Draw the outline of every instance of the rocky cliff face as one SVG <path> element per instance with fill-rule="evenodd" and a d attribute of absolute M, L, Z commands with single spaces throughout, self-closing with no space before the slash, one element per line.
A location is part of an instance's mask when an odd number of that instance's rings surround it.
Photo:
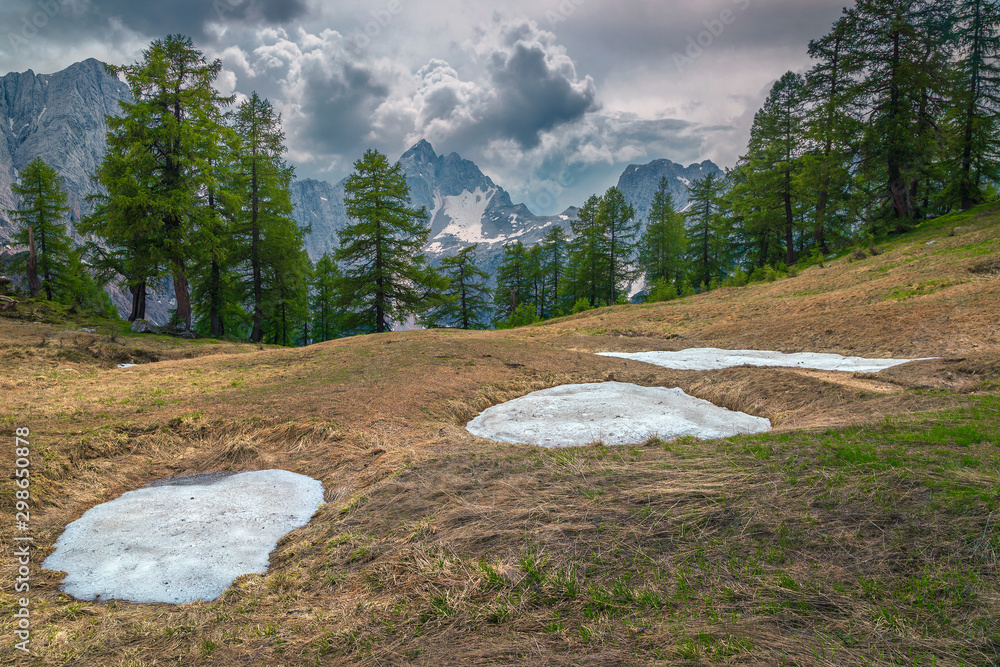
<path fill-rule="evenodd" d="M 5 210 L 16 207 L 11 188 L 19 171 L 38 155 L 61 174 L 71 210 L 70 220 L 73 224 L 90 210 L 85 198 L 96 191 L 90 177 L 103 157 L 106 147 L 106 131 L 105 114 L 120 114 L 119 101 L 130 98 L 127 86 L 106 72 L 102 63 L 92 58 L 53 74 L 37 75 L 32 72 L 10 73 L 0 79 L 0 242 L 8 243 L 15 229 Z"/>
<path fill-rule="evenodd" d="M 455 153 L 439 157 L 427 141 L 421 141 L 401 156 L 400 163 L 410 188 L 411 200 L 415 208 L 424 207 L 428 213 L 431 233 L 423 252 L 432 263 L 451 255 L 472 244 L 478 244 L 478 265 L 492 275 L 502 257 L 504 244 L 519 240 L 528 245 L 536 244 L 553 224 L 563 225 L 568 230 L 575 208 L 560 216 L 536 217 L 522 204 L 513 204 L 508 193 L 496 184 L 473 163 Z M 343 202 L 345 180 L 333 185 L 325 182 L 306 179 L 292 184 L 293 214 L 300 227 L 312 226 L 305 238 L 307 253 L 314 259 L 337 248 L 337 234 L 348 222 Z"/>
<path fill-rule="evenodd" d="M 689 199 L 688 187 L 711 172 L 720 177 L 724 175 L 722 170 L 710 160 L 684 167 L 664 158 L 642 165 L 629 165 L 619 179 L 618 188 L 635 210 L 637 218 L 644 228 L 648 219 L 649 209 L 662 177 L 667 179 L 677 210 L 686 210 Z"/>

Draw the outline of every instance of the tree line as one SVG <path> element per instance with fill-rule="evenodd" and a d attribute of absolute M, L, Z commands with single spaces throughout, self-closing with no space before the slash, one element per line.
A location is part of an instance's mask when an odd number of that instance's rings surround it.
<path fill-rule="evenodd" d="M 624 302 L 623 288 L 644 276 L 646 288 L 639 296 L 656 301 L 782 274 L 801 260 L 810 260 L 865 238 L 911 230 L 921 220 L 995 200 L 1000 171 L 1000 4 L 995 0 L 860 0 L 835 23 L 830 33 L 808 45 L 815 64 L 805 75 L 788 72 L 774 84 L 762 108 L 756 113 L 746 151 L 723 178 L 710 174 L 690 185 L 687 211 L 677 212 L 665 182 L 661 182 L 642 235 L 617 189 L 591 198 L 580 210 L 570 241 L 554 230 L 539 246 L 528 249 L 517 243 L 507 247 L 493 302 L 496 323 L 521 324 L 598 305 Z"/>

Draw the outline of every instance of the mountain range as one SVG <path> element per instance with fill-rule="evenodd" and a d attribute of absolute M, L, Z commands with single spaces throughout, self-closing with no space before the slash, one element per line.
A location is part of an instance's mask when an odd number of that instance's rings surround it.
<path fill-rule="evenodd" d="M 0 220 L 0 242 L 9 244 L 16 229 L 6 210 L 16 206 L 10 185 L 16 182 L 18 171 L 38 155 L 62 175 L 70 206 L 70 224 L 75 223 L 91 209 L 85 197 L 97 191 L 90 177 L 105 153 L 106 116 L 120 113 L 119 101 L 131 99 L 126 84 L 107 72 L 102 62 L 90 58 L 54 74 L 10 73 L 0 78 Z M 423 253 L 433 263 L 476 242 L 479 266 L 492 276 L 502 259 L 504 245 L 518 239 L 529 246 L 537 243 L 554 224 L 568 230 L 577 213 L 574 206 L 555 216 L 536 216 L 524 204 L 512 202 L 510 195 L 470 161 L 455 153 L 439 156 L 425 139 L 402 154 L 399 161 L 407 180 L 414 206 L 426 208 L 431 232 Z M 335 184 L 309 178 L 293 180 L 291 192 L 295 221 L 310 231 L 303 236 L 307 253 L 314 260 L 338 247 L 338 234 L 349 221 L 343 204 L 345 179 Z M 710 172 L 723 173 L 710 160 L 685 167 L 661 158 L 645 165 L 628 165 L 617 184 L 643 224 L 661 177 L 666 177 L 679 209 L 687 205 L 689 184 Z M 167 285 L 146 306 L 153 320 L 164 321 L 173 302 Z M 111 295 L 119 311 L 127 313 L 130 304 L 127 293 L 112 288 Z"/>

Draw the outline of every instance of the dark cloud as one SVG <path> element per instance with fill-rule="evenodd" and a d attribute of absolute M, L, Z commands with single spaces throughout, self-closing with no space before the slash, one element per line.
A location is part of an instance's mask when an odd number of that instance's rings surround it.
<path fill-rule="evenodd" d="M 100 29 L 113 20 L 119 21 L 128 29 L 153 37 L 176 33 L 205 38 L 212 36 L 209 25 L 245 24 L 250 25 L 281 24 L 306 16 L 307 8 L 304 0 L 157 0 L 147 2 L 137 0 L 87 0 L 84 12 L 63 13 L 56 17 L 58 21 L 81 32 Z"/>
<path fill-rule="evenodd" d="M 502 18 L 495 17 L 492 32 L 483 32 L 478 57 L 486 79 L 480 82 L 463 80 L 447 62 L 434 59 L 417 73 L 422 79 L 416 129 L 441 144 L 460 147 L 483 147 L 495 140 L 515 142 L 522 150 L 531 150 L 539 145 L 544 134 L 566 125 L 572 125 L 599 108 L 596 87 L 590 77 L 578 78 L 574 63 L 554 40 L 554 35 L 538 29 L 536 23 L 524 21 L 505 24 Z"/>
<path fill-rule="evenodd" d="M 526 150 L 538 146 L 540 134 L 560 125 L 574 122 L 596 107 L 596 88 L 589 79 L 581 83 L 570 78 L 569 72 L 552 67 L 541 45 L 518 42 L 509 56 L 496 52 L 491 59 L 490 71 L 496 94 L 495 102 L 483 117 L 483 126 L 496 136 L 514 139 Z"/>
<path fill-rule="evenodd" d="M 368 145 L 374 111 L 390 94 L 389 87 L 370 70 L 347 62 L 332 71 L 312 71 L 305 74 L 303 80 L 301 107 L 301 116 L 295 138 L 315 152 L 351 155 L 361 152 Z"/>

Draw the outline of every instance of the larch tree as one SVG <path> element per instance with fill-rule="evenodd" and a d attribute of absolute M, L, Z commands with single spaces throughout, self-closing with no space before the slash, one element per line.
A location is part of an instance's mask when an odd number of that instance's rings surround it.
<path fill-rule="evenodd" d="M 440 271 L 449 282 L 442 293 L 440 302 L 421 317 L 421 323 L 428 327 L 453 327 L 467 330 L 485 328 L 490 307 L 490 295 L 486 283 L 488 276 L 485 272 L 476 266 L 476 256 L 477 244 L 462 249 L 457 255 L 441 259 Z"/>
<path fill-rule="evenodd" d="M 955 41 L 960 57 L 955 66 L 955 78 L 948 121 L 952 142 L 951 197 L 964 211 L 985 201 L 984 187 L 986 183 L 1000 181 L 1000 44 L 1000 4 L 995 0 L 958 0 L 956 4 L 956 18 Z"/>
<path fill-rule="evenodd" d="M 601 198 L 593 194 L 583 206 L 579 208 L 577 219 L 571 222 L 573 236 L 569 248 L 570 264 L 573 268 L 568 280 L 569 284 L 567 291 L 574 301 L 585 297 L 591 306 L 599 305 L 607 269 L 606 240 L 601 223 L 598 217 L 601 205 Z"/>
<path fill-rule="evenodd" d="M 242 187 L 243 210 L 238 228 L 249 271 L 248 299 L 252 316 L 250 342 L 260 342 L 264 337 L 263 329 L 265 314 L 265 273 L 269 274 L 278 291 L 290 294 L 288 285 L 278 284 L 292 276 L 284 274 L 286 270 L 301 274 L 301 237 L 291 216 L 292 208 L 289 189 L 293 173 L 282 157 L 285 150 L 280 114 L 275 112 L 270 102 L 253 92 L 247 100 L 240 104 L 233 115 L 232 126 L 239 138 L 237 163 Z M 284 308 L 287 323 L 287 302 Z"/>
<path fill-rule="evenodd" d="M 198 220 L 199 194 L 206 186 L 210 148 L 218 141 L 218 109 L 232 100 L 219 95 L 213 85 L 221 69 L 221 61 L 208 62 L 189 37 L 171 35 L 155 41 L 142 54 L 142 60 L 127 66 L 108 66 L 109 73 L 124 77 L 131 93 L 131 101 L 121 101 L 122 116 L 107 115 L 108 149 L 95 177 L 102 190 L 94 213 L 79 231 L 96 234 L 119 256 L 107 259 L 122 266 L 133 293 L 133 318 L 144 313 L 140 302 L 145 300 L 145 282 L 162 268 L 171 273 L 177 303 L 176 316 L 182 330 L 191 331 L 192 315 L 188 273 L 193 228 Z"/>
<path fill-rule="evenodd" d="M 66 228 L 65 217 L 69 210 L 66 205 L 67 197 L 61 186 L 61 179 L 57 172 L 40 158 L 37 157 L 20 171 L 20 182 L 13 185 L 12 190 L 18 199 L 19 205 L 17 209 L 6 211 L 19 226 L 13 240 L 29 247 L 26 268 L 30 294 L 33 299 L 43 292 L 46 300 L 53 301 L 67 287 L 66 282 L 72 276 L 66 275 L 71 261 L 72 243 Z"/>
<path fill-rule="evenodd" d="M 442 280 L 425 262 L 421 250 L 429 235 L 426 210 L 412 208 L 408 186 L 399 162 L 391 166 L 385 155 L 371 148 L 355 164 L 355 170 L 348 178 L 345 188 L 345 209 L 351 221 L 340 233 L 340 246 L 334 258 L 345 267 L 339 291 L 341 306 L 358 313 L 366 330 L 380 333 L 391 330 L 392 324 L 419 312 L 442 287 Z"/>
<path fill-rule="evenodd" d="M 604 246 L 607 252 L 605 286 L 608 303 L 613 305 L 617 302 L 619 293 L 628 283 L 637 277 L 638 273 L 634 266 L 638 226 L 633 207 L 627 203 L 623 193 L 616 187 L 610 187 L 601 199 L 598 211 L 597 222 L 603 233 L 605 240 Z"/>
<path fill-rule="evenodd" d="M 567 269 L 569 239 L 565 231 L 561 226 L 555 225 L 546 234 L 540 243 L 541 263 L 541 268 L 544 278 L 544 283 L 547 296 L 545 300 L 552 305 L 552 316 L 560 312 L 565 288 L 565 277 Z"/>
<path fill-rule="evenodd" d="M 688 223 L 687 260 L 694 283 L 707 286 L 724 273 L 726 266 L 725 245 L 725 236 L 722 232 L 719 212 L 723 183 L 715 174 L 710 173 L 692 184 L 690 200 L 691 206 L 687 214 Z"/>
<path fill-rule="evenodd" d="M 639 263 L 645 273 L 647 286 L 661 280 L 679 287 L 683 266 L 683 257 L 685 245 L 685 235 L 684 216 L 676 210 L 673 197 L 669 190 L 669 183 L 664 176 L 660 181 L 651 204 L 647 225 L 639 245 Z"/>

